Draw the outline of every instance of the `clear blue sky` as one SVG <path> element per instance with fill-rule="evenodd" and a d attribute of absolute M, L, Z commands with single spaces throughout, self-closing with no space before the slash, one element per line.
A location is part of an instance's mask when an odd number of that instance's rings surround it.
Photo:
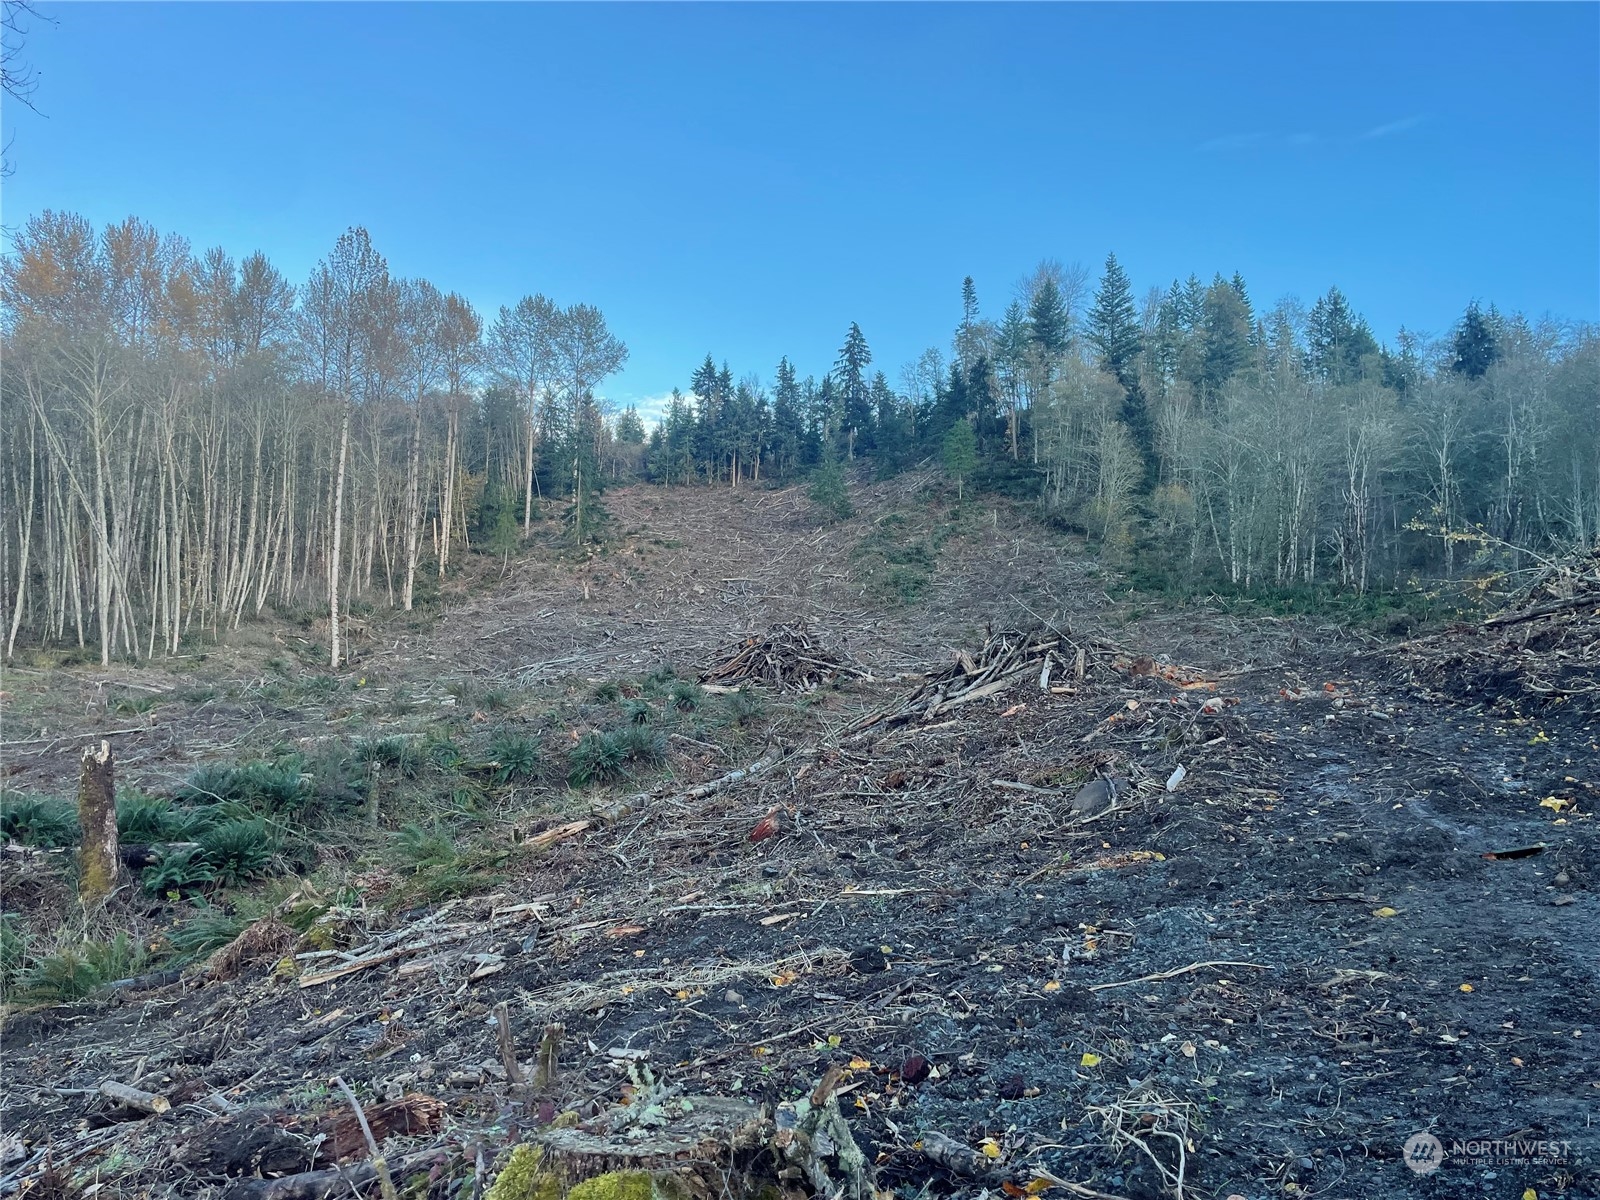
<path fill-rule="evenodd" d="M 1043 256 L 1099 266 L 1114 249 L 1140 291 L 1187 274 L 1242 271 L 1258 305 L 1339 285 L 1385 340 L 1401 325 L 1439 332 L 1472 300 L 1590 322 L 1600 317 L 1600 13 L 1595 4 L 957 6 L 46 4 L 25 53 L 40 71 L 39 118 L 10 104 L 3 116 L 16 174 L 3 185 L 8 227 L 47 207 L 80 211 L 98 223 L 135 214 L 202 247 L 265 251 L 297 283 L 347 225 L 366 224 L 394 271 L 465 292 L 486 314 L 530 291 L 600 305 L 633 354 L 612 395 L 646 399 L 682 384 L 705 351 L 769 378 L 781 353 L 810 373 L 827 370 L 851 320 L 858 320 L 889 378 L 928 344 L 949 345 L 963 275 L 973 274 L 987 315 L 999 316 L 1016 280 Z"/>

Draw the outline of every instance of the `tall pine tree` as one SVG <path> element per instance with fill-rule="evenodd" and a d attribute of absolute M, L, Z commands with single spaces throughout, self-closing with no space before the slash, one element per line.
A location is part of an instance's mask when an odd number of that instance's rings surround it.
<path fill-rule="evenodd" d="M 843 409 L 843 434 L 846 440 L 848 457 L 853 459 L 857 449 L 870 449 L 872 444 L 873 413 L 866 369 L 872 360 L 871 352 L 857 322 L 852 322 L 845 343 L 841 348 L 833 372 L 835 383 Z"/>
<path fill-rule="evenodd" d="M 1089 340 L 1097 349 L 1102 368 L 1117 379 L 1125 391 L 1120 419 L 1127 427 L 1142 458 L 1142 479 L 1144 490 L 1152 490 L 1155 485 L 1157 465 L 1153 424 L 1138 373 L 1141 344 L 1141 329 L 1129 277 L 1111 253 L 1089 317 Z"/>

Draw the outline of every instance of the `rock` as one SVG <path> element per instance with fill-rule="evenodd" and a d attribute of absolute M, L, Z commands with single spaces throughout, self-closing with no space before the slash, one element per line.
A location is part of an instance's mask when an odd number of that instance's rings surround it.
<path fill-rule="evenodd" d="M 1122 795 L 1127 786 L 1125 779 L 1100 777 L 1089 781 L 1078 791 L 1070 806 L 1072 813 L 1082 817 L 1096 816 L 1110 809 L 1118 797 Z"/>
<path fill-rule="evenodd" d="M 877 973 L 889 970 L 889 962 L 883 949 L 877 945 L 862 946 L 852 954 L 850 960 L 851 967 L 860 974 Z"/>

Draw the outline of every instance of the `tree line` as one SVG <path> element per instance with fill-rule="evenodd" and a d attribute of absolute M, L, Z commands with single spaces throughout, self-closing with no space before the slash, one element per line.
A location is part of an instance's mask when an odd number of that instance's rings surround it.
<path fill-rule="evenodd" d="M 1141 302 L 1114 255 L 1100 275 L 1047 260 L 1019 284 L 997 320 L 985 315 L 968 277 L 948 348 L 930 348 L 889 379 L 853 322 L 828 370 L 806 376 L 785 356 L 768 383 L 706 355 L 649 430 L 635 407 L 614 411 L 600 388 L 628 359 L 598 308 L 530 295 L 486 318 L 462 295 L 393 274 L 362 228 L 348 230 L 302 284 L 293 285 L 259 252 L 238 261 L 130 219 L 98 230 L 75 214 L 44 212 L 25 223 L 2 262 L 4 371 L 0 381 L 0 591 L 8 656 L 21 644 L 77 645 L 101 658 L 177 653 L 187 637 L 232 626 L 268 607 L 325 621 L 330 662 L 339 663 L 347 614 L 378 604 L 408 609 L 429 596 L 464 550 L 509 555 L 551 504 L 580 544 L 605 520 L 596 491 L 616 479 L 740 488 L 855 467 L 882 475 L 941 459 L 967 483 L 1031 500 L 1046 519 L 1087 531 L 1143 570 L 1258 589 L 1329 585 L 1361 592 L 1596 543 L 1600 529 L 1600 357 L 1595 330 L 1469 305 L 1455 327 L 1434 340 L 1405 331 L 1385 346 L 1336 287 L 1305 308 L 1291 298 L 1259 312 L 1238 274 L 1150 289 Z"/>
<path fill-rule="evenodd" d="M 878 370 L 859 325 L 851 324 L 831 371 L 799 381 L 788 357 L 779 362 L 771 389 L 707 357 L 646 440 L 643 470 L 661 483 L 726 483 L 790 478 L 829 463 L 865 458 L 883 475 L 928 459 L 966 460 L 977 484 L 1034 500 L 1048 518 L 1099 537 L 1151 577 L 1200 579 L 1256 590 L 1329 585 L 1359 593 L 1477 569 L 1517 568 L 1536 556 L 1600 542 L 1600 341 L 1593 326 L 1534 320 L 1471 303 L 1454 327 L 1435 339 L 1401 329 L 1393 345 L 1383 345 L 1336 286 L 1306 308 L 1292 297 L 1258 312 L 1240 275 L 1176 281 L 1137 300 L 1130 279 L 1112 254 L 1096 286 L 1089 271 L 1047 260 L 1022 281 L 997 322 L 982 315 L 974 282 L 967 277 L 949 352 L 932 347 L 901 370 L 897 388 Z"/>
<path fill-rule="evenodd" d="M 238 262 L 218 248 L 196 255 L 186 241 L 133 219 L 98 230 L 79 215 L 45 212 L 18 230 L 0 269 L 4 292 L 0 568 L 8 657 L 20 640 L 93 649 L 101 660 L 176 653 L 188 635 L 235 626 L 269 606 L 326 617 L 329 662 L 339 665 L 347 613 L 375 602 L 409 610 L 464 546 L 508 552 L 548 494 L 568 502 L 567 520 L 580 542 L 608 428 L 595 388 L 625 364 L 628 350 L 595 307 L 530 295 L 485 321 L 467 298 L 423 280 L 395 277 L 363 228 L 351 228 L 298 287 L 258 252 Z"/>

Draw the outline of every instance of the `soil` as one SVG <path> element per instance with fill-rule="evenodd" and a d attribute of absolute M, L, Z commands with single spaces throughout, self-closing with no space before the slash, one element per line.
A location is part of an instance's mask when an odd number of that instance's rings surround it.
<path fill-rule="evenodd" d="M 11 1015 L 5 1025 L 4 1130 L 99 1171 L 100 1196 L 217 1196 L 250 1166 L 189 1151 L 223 1120 L 187 1101 L 220 1091 L 250 1110 L 311 1119 L 338 1106 L 325 1083 L 336 1073 L 370 1098 L 420 1091 L 444 1101 L 454 1145 L 502 1145 L 560 1110 L 587 1117 L 620 1098 L 626 1050 L 686 1092 L 775 1103 L 805 1095 L 832 1064 L 847 1070 L 844 1110 L 886 1190 L 962 1196 L 1051 1176 L 1122 1197 L 1600 1196 L 1600 858 L 1592 814 L 1600 804 L 1600 712 L 1583 697 L 1560 703 L 1468 669 L 1432 670 L 1446 650 L 1492 661 L 1500 635 L 1474 628 L 1398 646 L 1310 620 L 1246 620 L 1200 609 L 1140 615 L 1078 547 L 988 507 L 951 517 L 923 476 L 876 486 L 854 521 L 818 526 L 799 492 L 626 489 L 608 494 L 621 549 L 585 562 L 534 557 L 425 627 L 380 629 L 355 670 L 429 705 L 458 677 L 569 691 L 668 661 L 705 670 L 740 636 L 800 622 L 862 670 L 715 743 L 675 748 L 671 779 L 645 793 L 593 795 L 592 827 L 517 862 L 496 895 L 458 902 L 440 921 L 483 921 L 483 932 L 418 971 L 394 961 L 307 988 L 259 963 L 227 981 L 191 978 L 86 1004 Z M 1086 650 L 1084 678 L 1030 679 L 928 722 L 838 736 L 982 642 L 988 624 L 1052 629 Z M 329 714 L 247 700 L 225 714 L 164 704 L 117 751 L 156 785 L 224 744 L 304 733 Z M 27 700 L 58 729 L 59 747 L 8 763 L 14 785 L 63 778 L 98 717 L 69 712 L 108 673 L 76 667 Z M 859 551 L 889 512 L 910 514 L 895 536 L 943 536 L 926 592 L 909 606 L 875 594 Z M 494 1006 L 508 1002 L 520 1057 L 531 1062 L 547 1024 L 565 1025 L 559 1080 L 536 1097 L 499 1081 Z M 175 1099 L 167 1117 L 120 1121 L 91 1089 L 136 1070 Z M 1111 810 L 1083 817 L 1071 805 L 1083 784 L 1102 776 L 1126 781 Z M 776 767 L 696 798 L 689 788 L 776 752 Z M 1420 1131 L 1443 1143 L 1443 1166 L 1419 1173 L 1402 1149 Z M 492 912 L 538 899 L 537 921 L 491 930 Z M 978 1150 L 971 1165 L 931 1151 L 937 1133 Z M 500 969 L 472 983 L 470 954 L 498 954 Z M 168 686 L 161 671 L 118 667 L 116 677 Z M 550 794 L 545 816 L 528 830 L 573 819 Z M 275 1170 L 310 1169 L 300 1144 Z M 249 678 L 249 653 L 216 664 Z"/>

